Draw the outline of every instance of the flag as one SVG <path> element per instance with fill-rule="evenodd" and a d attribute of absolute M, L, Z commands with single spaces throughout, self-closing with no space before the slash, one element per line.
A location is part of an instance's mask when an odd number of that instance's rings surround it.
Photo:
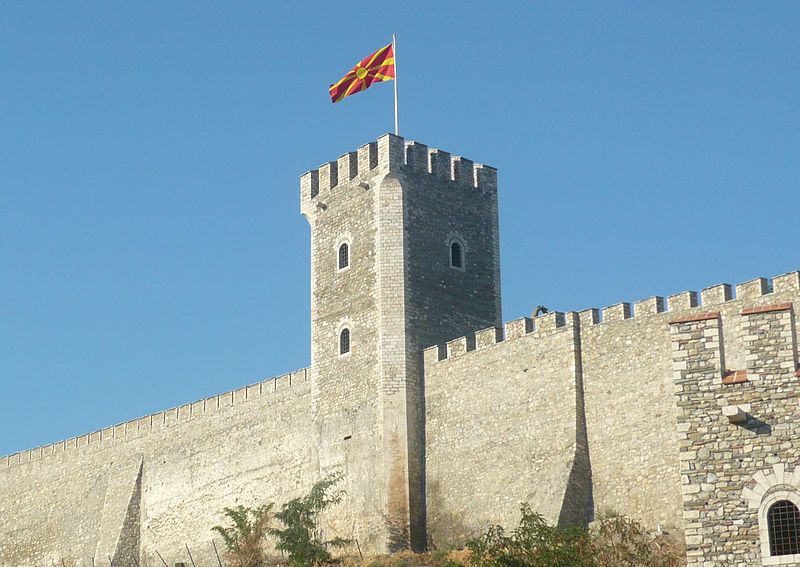
<path fill-rule="evenodd" d="M 362 60 L 338 82 L 330 86 L 329 91 L 333 103 L 338 102 L 350 95 L 363 91 L 376 82 L 395 80 L 395 64 L 393 44 L 390 43 Z"/>

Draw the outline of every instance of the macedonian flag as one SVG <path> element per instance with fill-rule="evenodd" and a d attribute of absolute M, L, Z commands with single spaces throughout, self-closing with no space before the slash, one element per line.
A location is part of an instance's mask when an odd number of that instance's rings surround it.
<path fill-rule="evenodd" d="M 329 91 L 333 103 L 338 102 L 350 95 L 363 91 L 376 82 L 388 81 L 395 79 L 395 63 L 393 45 L 390 43 L 362 60 L 338 82 L 330 86 Z"/>

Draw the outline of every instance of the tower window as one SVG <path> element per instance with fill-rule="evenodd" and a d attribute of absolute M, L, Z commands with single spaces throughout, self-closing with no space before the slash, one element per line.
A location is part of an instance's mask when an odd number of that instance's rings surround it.
<path fill-rule="evenodd" d="M 794 503 L 788 500 L 781 500 L 770 507 L 767 514 L 770 554 L 772 556 L 800 554 L 800 511 Z"/>
<path fill-rule="evenodd" d="M 339 246 L 338 253 L 338 269 L 341 270 L 348 267 L 350 259 L 349 249 L 349 245 L 347 243 L 343 243 Z"/>
<path fill-rule="evenodd" d="M 464 268 L 464 253 L 462 244 L 457 241 L 453 241 L 450 246 L 450 264 L 452 268 L 463 270 Z"/>
<path fill-rule="evenodd" d="M 339 354 L 342 355 L 349 353 L 351 348 L 350 341 L 350 331 L 347 327 L 340 332 L 339 341 Z"/>

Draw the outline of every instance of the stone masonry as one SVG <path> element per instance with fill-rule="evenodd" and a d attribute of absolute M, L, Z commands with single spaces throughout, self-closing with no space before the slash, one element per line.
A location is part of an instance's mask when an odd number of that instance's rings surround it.
<path fill-rule="evenodd" d="M 346 498 L 325 517 L 325 536 L 351 538 L 366 553 L 462 544 L 492 522 L 512 526 L 524 501 L 557 525 L 584 525 L 608 510 L 636 517 L 649 528 L 685 537 L 690 567 L 800 565 L 800 554 L 776 554 L 771 543 L 769 513 L 777 503 L 800 505 L 800 375 L 797 338 L 800 272 L 752 280 L 734 287 L 727 284 L 598 309 L 522 318 L 503 324 L 501 312 L 497 172 L 492 168 L 388 134 L 300 177 L 301 210 L 311 229 L 311 368 L 0 459 L 0 566 L 101 565 L 150 567 L 164 564 L 217 565 L 210 527 L 222 522 L 223 507 L 280 502 L 301 494 L 328 472 L 341 470 Z"/>

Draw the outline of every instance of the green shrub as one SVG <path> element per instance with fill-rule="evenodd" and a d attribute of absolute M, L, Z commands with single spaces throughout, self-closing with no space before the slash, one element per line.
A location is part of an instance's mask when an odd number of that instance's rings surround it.
<path fill-rule="evenodd" d="M 229 527 L 215 526 L 211 529 L 220 534 L 227 548 L 230 567 L 257 567 L 264 562 L 263 539 L 267 532 L 272 515 L 273 504 L 269 503 L 254 509 L 240 505 L 234 508 L 224 508 L 224 514 L 232 525 Z"/>
<path fill-rule="evenodd" d="M 595 565 L 592 555 L 591 542 L 587 531 L 577 528 L 560 529 L 548 525 L 541 515 L 532 511 L 528 504 L 522 504 L 521 509 L 522 517 L 518 526 L 508 535 L 501 526 L 493 525 L 481 536 L 466 543 L 471 553 L 470 562 L 475 567 L 589 567 Z"/>
<path fill-rule="evenodd" d="M 284 524 L 284 529 L 271 528 L 268 532 L 277 538 L 276 550 L 287 553 L 290 565 L 297 566 L 320 565 L 331 560 L 331 555 L 327 548 L 337 548 L 346 546 L 351 542 L 340 537 L 325 541 L 319 524 L 320 514 L 330 506 L 341 502 L 344 495 L 343 491 L 334 492 L 330 490 L 343 478 L 340 472 L 330 474 L 315 484 L 306 496 L 294 499 L 282 505 L 280 510 L 274 516 Z"/>
<path fill-rule="evenodd" d="M 501 526 L 492 526 L 481 536 L 468 542 L 467 547 L 471 552 L 470 563 L 475 567 L 681 567 L 686 565 L 685 548 L 665 534 L 652 535 L 639 523 L 627 517 L 616 515 L 599 518 L 590 532 L 577 528 L 562 529 L 549 526 L 539 514 L 534 513 L 526 503 L 521 508 L 522 518 L 518 527 L 508 535 Z"/>

